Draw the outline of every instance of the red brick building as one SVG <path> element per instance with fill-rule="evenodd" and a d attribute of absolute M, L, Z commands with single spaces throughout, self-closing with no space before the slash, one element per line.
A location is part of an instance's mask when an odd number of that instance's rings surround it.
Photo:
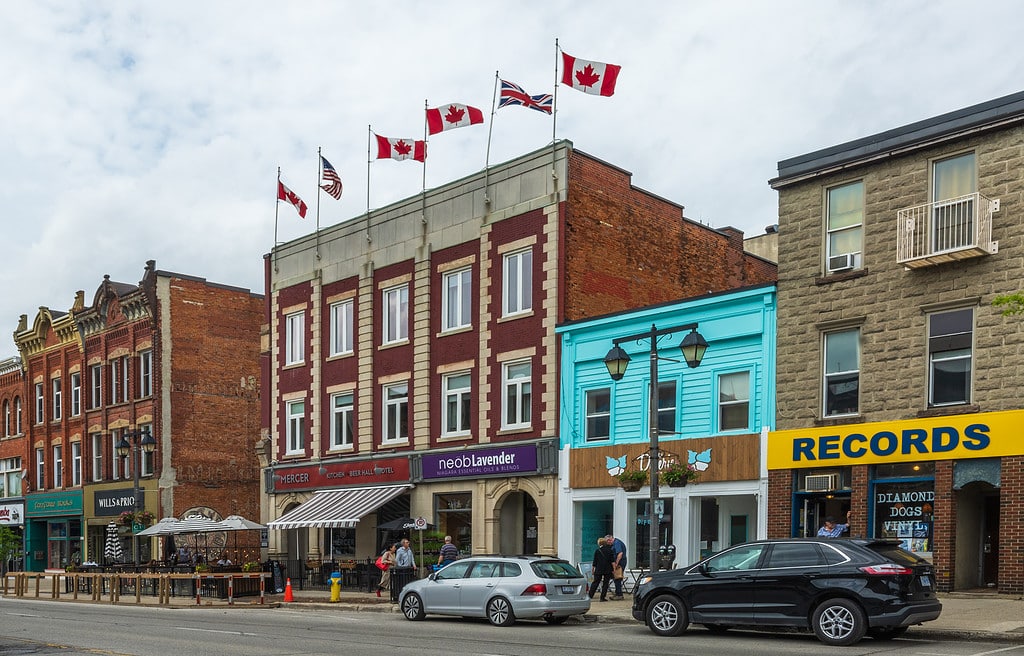
<path fill-rule="evenodd" d="M 684 218 L 682 206 L 634 187 L 628 172 L 560 143 L 283 245 L 267 256 L 267 328 L 264 357 L 268 390 L 264 402 L 268 493 L 263 518 L 271 521 L 270 557 L 296 559 L 369 557 L 404 531 L 401 518 L 424 518 L 440 535 L 451 534 L 463 552 L 557 553 L 558 441 L 558 323 L 775 280 L 774 264 L 744 253 L 742 232 L 730 229 L 715 230 Z M 377 529 L 390 522 L 396 532 Z"/>
<path fill-rule="evenodd" d="M 67 314 L 41 308 L 30 327 L 24 314 L 14 337 L 24 363 L 25 501 L 26 568 L 34 571 L 81 560 L 105 564 L 106 526 L 129 511 L 141 525 L 163 516 L 205 515 L 218 520 L 233 513 L 254 518 L 258 513 L 256 441 L 258 437 L 258 356 L 262 298 L 242 289 L 210 283 L 204 279 L 157 270 L 151 260 L 139 285 L 118 283 L 105 276 L 88 306 L 81 291 Z M 136 541 L 140 562 L 166 558 L 159 540 L 133 539 L 131 522 L 119 528 L 127 562 L 133 561 Z M 132 445 L 127 458 L 117 454 L 122 440 Z M 140 447 L 151 439 L 156 441 L 152 453 Z M 215 548 L 225 541 L 222 535 L 214 537 Z M 258 548 L 247 559 L 259 559 Z"/>
<path fill-rule="evenodd" d="M 23 494 L 23 460 L 26 449 L 26 442 L 23 430 L 22 407 L 26 386 L 21 359 L 17 356 L 0 361 L 0 525 L 8 528 L 18 536 L 23 536 L 25 508 Z M 0 571 L 4 570 L 5 565 L 9 568 L 20 568 L 20 555 L 16 555 L 6 563 L 0 563 Z"/>

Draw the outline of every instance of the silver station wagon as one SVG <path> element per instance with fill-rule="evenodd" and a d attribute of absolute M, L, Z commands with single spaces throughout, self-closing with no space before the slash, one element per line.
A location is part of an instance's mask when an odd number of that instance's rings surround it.
<path fill-rule="evenodd" d="M 422 620 L 427 613 L 468 617 L 485 617 L 495 626 L 509 626 L 519 619 L 542 619 L 550 624 L 562 624 L 571 616 L 585 613 L 591 608 L 585 577 L 569 562 L 555 558 L 535 556 L 475 556 L 456 561 L 424 579 L 414 581 L 404 587 L 399 596 L 400 609 L 408 620 Z"/>

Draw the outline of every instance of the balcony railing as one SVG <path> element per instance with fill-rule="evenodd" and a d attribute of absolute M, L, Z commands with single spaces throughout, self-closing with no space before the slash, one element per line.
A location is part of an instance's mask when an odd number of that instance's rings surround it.
<path fill-rule="evenodd" d="M 998 211 L 999 201 L 989 199 L 976 192 L 955 198 L 915 206 L 899 210 L 897 214 L 897 261 L 909 268 L 917 268 L 997 253 L 998 243 L 991 240 L 993 212 Z"/>

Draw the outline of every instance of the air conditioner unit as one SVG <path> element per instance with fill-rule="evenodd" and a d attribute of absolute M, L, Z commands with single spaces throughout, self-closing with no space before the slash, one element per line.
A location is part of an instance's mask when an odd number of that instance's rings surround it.
<path fill-rule="evenodd" d="M 805 479 L 805 490 L 809 492 L 815 492 L 830 491 L 836 489 L 838 482 L 838 474 L 825 474 L 823 475 L 808 475 Z"/>
<path fill-rule="evenodd" d="M 849 253 L 845 254 L 828 257 L 828 271 L 833 272 L 846 271 L 854 268 L 859 265 L 860 257 L 860 253 Z"/>

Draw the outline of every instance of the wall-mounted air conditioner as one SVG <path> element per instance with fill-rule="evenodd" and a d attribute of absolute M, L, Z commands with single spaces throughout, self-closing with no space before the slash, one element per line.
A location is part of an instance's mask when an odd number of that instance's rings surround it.
<path fill-rule="evenodd" d="M 845 254 L 832 256 L 828 258 L 828 272 L 836 272 L 850 270 L 858 266 L 860 262 L 860 253 L 847 253 Z"/>
<path fill-rule="evenodd" d="M 838 474 L 824 474 L 822 475 L 808 475 L 805 479 L 805 490 L 809 492 L 815 492 L 830 491 L 836 489 L 838 482 Z"/>

